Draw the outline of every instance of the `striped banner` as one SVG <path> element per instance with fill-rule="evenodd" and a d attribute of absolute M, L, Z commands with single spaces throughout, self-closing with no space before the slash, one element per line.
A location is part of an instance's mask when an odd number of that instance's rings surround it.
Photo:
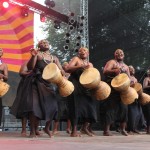
<path fill-rule="evenodd" d="M 28 17 L 23 17 L 21 14 L 21 7 L 12 5 L 14 6 L 9 6 L 9 8 L 5 9 L 0 9 L 0 48 L 3 48 L 4 52 L 4 54 L 2 58 L 3 60 L 8 66 L 9 71 L 18 72 L 23 62 L 29 59 L 30 55 L 29 51 L 33 46 L 33 25 L 34 13 L 30 11 Z"/>

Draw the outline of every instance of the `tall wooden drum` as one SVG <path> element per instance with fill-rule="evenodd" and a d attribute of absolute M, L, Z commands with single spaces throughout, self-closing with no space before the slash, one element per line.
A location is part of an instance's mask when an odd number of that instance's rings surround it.
<path fill-rule="evenodd" d="M 91 89 L 92 89 L 96 88 L 99 84 L 101 79 L 100 72 L 95 68 L 87 68 L 89 69 L 85 69 L 81 75 L 79 79 L 79 81 L 81 84 L 82 85 L 86 88 Z"/>
<path fill-rule="evenodd" d="M 138 95 L 136 90 L 134 88 L 130 87 L 128 89 L 122 92 L 121 93 L 121 101 L 125 104 L 127 105 L 133 103 L 137 98 L 138 100 Z"/>
<path fill-rule="evenodd" d="M 101 80 L 98 86 L 96 90 L 95 88 L 93 91 L 93 95 L 96 99 L 97 100 L 104 100 L 108 98 L 111 92 L 111 88 L 110 87 L 106 82 L 102 81 Z"/>
<path fill-rule="evenodd" d="M 44 80 L 47 80 L 48 82 L 56 84 L 58 87 L 59 93 L 62 97 L 66 97 L 70 95 L 74 90 L 74 85 L 64 77 L 62 75 L 59 69 L 55 63 L 51 63 L 49 64 L 44 68 L 42 76 Z"/>
<path fill-rule="evenodd" d="M 46 66 L 43 71 L 42 77 L 43 79 L 48 81 L 52 83 L 59 84 L 61 82 L 62 78 L 62 77 L 61 73 L 59 69 L 55 63 L 51 63 L 47 65 Z"/>
<path fill-rule="evenodd" d="M 127 90 L 130 86 L 130 80 L 127 74 L 123 73 L 120 74 L 113 78 L 111 82 L 111 86 L 117 91 L 121 91 L 120 92 Z"/>
<path fill-rule="evenodd" d="M 0 80 L 0 97 L 4 96 L 8 91 L 10 87 L 8 84 Z"/>
<path fill-rule="evenodd" d="M 146 104 L 150 103 L 150 95 L 145 93 L 142 93 L 139 98 L 139 100 L 142 105 L 146 105 Z"/>
<path fill-rule="evenodd" d="M 142 94 L 143 93 L 142 86 L 140 83 L 135 83 L 133 86 L 133 87 L 137 92 L 138 94 Z"/>

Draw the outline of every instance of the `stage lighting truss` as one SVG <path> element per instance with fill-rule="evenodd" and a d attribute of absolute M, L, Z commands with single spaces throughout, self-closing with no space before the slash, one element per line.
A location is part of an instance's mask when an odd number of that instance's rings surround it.
<path fill-rule="evenodd" d="M 21 15 L 24 17 L 28 17 L 29 13 L 29 8 L 27 6 L 23 6 L 22 8 L 21 6 Z"/>

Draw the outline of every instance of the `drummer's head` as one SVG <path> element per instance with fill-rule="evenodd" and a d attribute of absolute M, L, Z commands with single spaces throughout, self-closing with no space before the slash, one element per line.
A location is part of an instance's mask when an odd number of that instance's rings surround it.
<path fill-rule="evenodd" d="M 120 61 L 124 59 L 124 53 L 122 49 L 117 49 L 114 54 L 115 59 L 119 61 Z"/>
<path fill-rule="evenodd" d="M 150 76 L 150 67 L 147 71 L 147 75 Z"/>
<path fill-rule="evenodd" d="M 42 41 L 41 39 L 38 43 L 38 46 L 39 50 L 44 51 L 46 51 L 50 49 L 50 46 L 48 41 L 44 39 Z"/>
<path fill-rule="evenodd" d="M 82 58 L 87 58 L 89 54 L 89 50 L 85 47 L 81 47 L 78 51 L 78 55 Z"/>
<path fill-rule="evenodd" d="M 133 75 L 135 74 L 135 70 L 133 66 L 131 65 L 127 67 L 129 67 L 130 74 Z"/>
<path fill-rule="evenodd" d="M 3 54 L 3 50 L 4 49 L 0 48 L 0 58 Z"/>

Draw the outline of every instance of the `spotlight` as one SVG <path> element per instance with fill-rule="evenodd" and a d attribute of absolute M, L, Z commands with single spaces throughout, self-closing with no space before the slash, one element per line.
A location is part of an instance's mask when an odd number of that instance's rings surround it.
<path fill-rule="evenodd" d="M 70 35 L 70 33 L 66 33 L 66 36 L 69 37 Z"/>
<path fill-rule="evenodd" d="M 64 47 L 64 50 L 68 50 L 69 48 L 68 44 L 67 46 L 66 44 Z"/>
<path fill-rule="evenodd" d="M 80 26 L 83 26 L 83 23 L 80 23 Z"/>
<path fill-rule="evenodd" d="M 79 36 L 76 38 L 79 40 L 82 38 Z"/>
<path fill-rule="evenodd" d="M 74 16 L 74 14 L 75 13 L 71 12 L 70 16 Z"/>
<path fill-rule="evenodd" d="M 74 24 L 75 22 L 75 20 L 73 18 L 69 20 L 70 24 Z"/>
<path fill-rule="evenodd" d="M 29 14 L 28 13 L 29 10 L 27 6 L 23 6 L 21 9 L 21 15 L 24 17 L 28 17 Z"/>
<path fill-rule="evenodd" d="M 80 32 L 81 33 L 84 31 L 81 29 Z"/>
<path fill-rule="evenodd" d="M 80 46 L 80 43 L 76 43 L 76 46 Z"/>
<path fill-rule="evenodd" d="M 45 14 L 40 14 L 40 20 L 41 22 L 45 22 L 46 20 Z"/>
<path fill-rule="evenodd" d="M 78 52 L 78 49 L 76 47 L 75 52 Z"/>
<path fill-rule="evenodd" d="M 81 20 L 84 20 L 84 16 L 81 16 Z"/>
<path fill-rule="evenodd" d="M 3 1 L 2 5 L 3 5 L 4 8 L 8 8 L 9 6 L 9 5 L 8 1 Z"/>
<path fill-rule="evenodd" d="M 69 27 L 70 30 L 73 30 L 74 28 L 71 24 Z"/>
<path fill-rule="evenodd" d="M 62 23 L 58 20 L 55 20 L 54 23 L 54 28 L 56 29 L 60 29 L 61 28 L 60 23 Z"/>
<path fill-rule="evenodd" d="M 45 2 L 44 2 L 47 7 L 51 8 L 55 7 L 55 2 L 52 0 L 45 0 Z"/>
<path fill-rule="evenodd" d="M 66 44 L 69 44 L 70 42 L 70 40 L 68 39 L 66 39 Z"/>

